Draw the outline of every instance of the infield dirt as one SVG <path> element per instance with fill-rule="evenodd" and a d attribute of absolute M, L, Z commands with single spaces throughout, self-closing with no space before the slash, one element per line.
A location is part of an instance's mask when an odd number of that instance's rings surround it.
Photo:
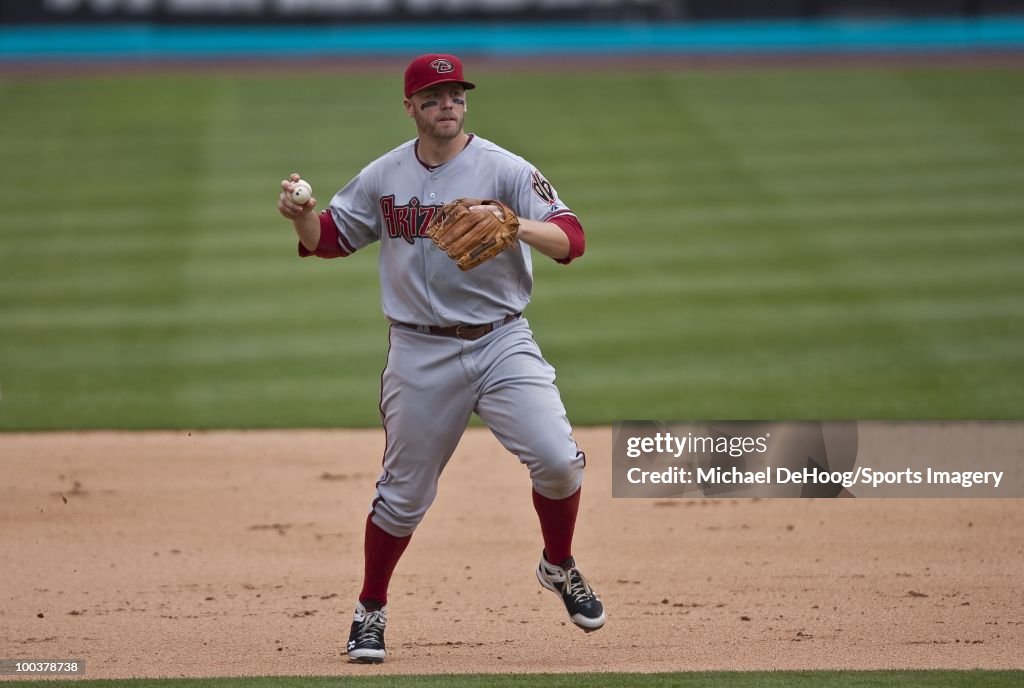
<path fill-rule="evenodd" d="M 1024 632 L 1019 582 L 1024 578 L 1024 506 L 1020 500 L 613 500 L 610 495 L 610 429 L 585 429 L 575 434 L 589 456 L 575 554 L 608 607 L 608 625 L 588 636 L 569 624 L 557 598 L 539 587 L 533 573 L 541 547 L 526 470 L 483 429 L 469 430 L 441 481 L 439 496 L 414 538 L 391 584 L 388 662 L 376 667 L 347 664 L 341 653 L 362 568 L 362 531 L 380 465 L 382 431 L 308 431 L 0 434 L 2 554 L 0 561 L 0 657 L 86 660 L 88 678 L 466 672 L 548 672 L 884 668 L 1021 668 Z"/>

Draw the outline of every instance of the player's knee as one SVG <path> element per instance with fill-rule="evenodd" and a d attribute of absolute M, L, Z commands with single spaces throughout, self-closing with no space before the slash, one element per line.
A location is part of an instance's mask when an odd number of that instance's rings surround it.
<path fill-rule="evenodd" d="M 374 513 L 373 520 L 377 525 L 390 534 L 396 537 L 404 537 L 412 534 L 425 515 L 427 508 L 407 509 L 398 510 L 393 508 L 386 502 L 378 502 L 373 508 Z"/>
<path fill-rule="evenodd" d="M 574 454 L 560 453 L 553 460 L 549 460 L 538 466 L 531 473 L 534 488 L 543 496 L 552 499 L 562 499 L 575 493 L 581 487 L 583 470 L 585 459 L 583 452 L 578 451 Z"/>

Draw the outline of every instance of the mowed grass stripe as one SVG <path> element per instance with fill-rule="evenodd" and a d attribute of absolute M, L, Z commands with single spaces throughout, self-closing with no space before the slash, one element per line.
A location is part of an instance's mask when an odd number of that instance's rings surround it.
<path fill-rule="evenodd" d="M 993 219 L 1014 221 L 1024 214 L 1024 198 L 982 193 L 978 196 L 952 197 L 948 194 L 923 201 L 873 200 L 869 203 L 848 197 L 841 203 L 815 204 L 813 199 L 783 204 L 773 200 L 763 200 L 759 203 L 746 200 L 733 203 L 723 199 L 704 207 L 673 207 L 681 202 L 677 199 L 667 199 L 668 194 L 661 190 L 654 194 L 634 194 L 631 199 L 633 203 L 669 200 L 664 208 L 650 202 L 644 209 L 644 221 L 675 230 L 681 238 L 689 223 L 744 223 L 751 232 L 767 231 L 765 224 L 811 220 L 843 222 L 873 220 L 881 222 L 896 221 L 895 231 L 899 231 L 899 223 L 906 221 L 920 223 L 932 218 L 937 220 L 955 218 L 968 223 Z M 587 193 L 598 224 L 629 221 L 627 228 L 636 224 L 636 213 L 593 190 Z"/>
<path fill-rule="evenodd" d="M 855 248 L 862 254 L 876 250 L 888 252 L 892 249 L 940 250 L 946 246 L 962 249 L 974 247 L 983 251 L 993 241 L 1020 241 L 1023 235 L 1011 216 L 1001 223 L 978 221 L 969 225 L 946 216 L 924 223 L 880 224 L 849 218 L 842 223 L 859 225 L 836 231 L 835 224 L 825 227 L 810 224 L 772 226 L 771 231 L 752 234 L 744 231 L 741 241 L 731 242 L 721 226 L 704 224 L 685 227 L 684 242 L 665 242 L 658 252 L 658 260 L 674 256 L 702 256 L 760 254 L 767 250 L 783 254 L 794 254 L 826 248 Z M 129 236 L 112 232 L 105 235 L 90 235 L 88 240 L 55 241 L 46 248 L 50 260 L 66 260 L 70 271 L 94 272 L 96 266 L 109 262 L 135 263 L 188 253 L 188 245 L 172 234 L 134 234 Z M 209 250 L 208 259 L 224 263 L 223 253 L 229 251 L 233 259 L 241 263 L 260 258 L 261 269 L 291 270 L 304 276 L 309 274 L 311 260 L 301 264 L 279 261 L 283 250 L 294 250 L 296 243 L 292 234 L 250 234 L 241 243 L 237 235 L 217 233 L 207 237 L 203 245 Z M 374 250 L 371 246 L 356 260 L 329 264 L 322 269 L 366 273 L 376 280 L 376 262 L 360 258 L 371 255 Z M 611 246 L 604 242 L 596 248 L 612 248 L 619 257 L 617 263 L 642 256 L 649 257 L 648 246 L 618 241 Z M 14 275 L 27 275 L 36 269 L 31 263 L 11 266 Z M 225 266 L 231 271 L 244 273 L 254 268 L 232 263 Z M 679 226 L 664 227 L 665 232 L 679 232 Z M 799 235 L 800 245 L 785 245 Z M 23 287 L 29 292 L 37 287 L 30 284 Z M 603 229 L 607 222 L 599 220 L 597 224 Z M 31 254 L 31 247 L 24 246 L 24 253 Z M 7 284 L 8 288 L 17 289 L 18 285 Z M 123 277 L 121 269 L 114 278 Z M 929 242 L 923 245 L 922 234 Z M 596 261 L 587 260 L 587 267 Z M 40 283 L 39 289 L 50 283 Z"/>
<path fill-rule="evenodd" d="M 982 138 L 976 132 L 965 132 L 962 124 L 954 121 L 920 121 L 909 124 L 913 120 L 904 116 L 895 118 L 882 117 L 877 121 L 850 121 L 842 128 L 835 128 L 833 118 L 826 116 L 796 126 L 791 113 L 774 124 L 760 119 L 761 112 L 752 109 L 751 116 L 740 118 L 724 107 L 707 118 L 720 118 L 719 127 L 732 127 L 727 140 L 736 146 L 763 153 L 847 149 L 852 150 L 873 149 L 938 150 L 946 143 L 951 144 L 951 152 L 961 154 L 968 151 L 958 137 L 967 136 L 969 142 L 994 141 L 1001 137 L 1024 134 L 1024 124 L 997 116 L 984 127 Z M 693 137 L 679 136 L 668 140 L 638 139 L 633 146 L 636 155 L 645 157 L 656 155 L 668 148 L 681 155 L 700 153 L 708 144 Z M 559 142 L 559 150 L 571 157 L 587 156 L 593 145 L 584 131 L 567 132 Z M 663 119 L 650 118 L 640 114 L 642 126 L 661 129 L 672 126 L 677 115 L 670 111 Z M 1019 151 L 1004 150 L 999 155 L 1014 158 L 1020 155 Z M 998 106 L 1005 108 L 1006 104 L 999 101 Z"/>
<path fill-rule="evenodd" d="M 726 225 L 715 223 L 688 224 L 685 228 L 670 223 L 650 228 L 677 235 L 679 240 L 662 242 L 656 259 L 682 255 L 746 255 L 775 247 L 778 252 L 793 253 L 843 247 L 855 248 L 862 254 L 877 250 L 888 252 L 891 248 L 944 250 L 945 246 L 991 250 L 995 242 L 1019 243 L 1024 240 L 1015 211 L 980 214 L 970 222 L 944 212 L 894 225 L 887 223 L 870 223 L 856 216 L 834 217 L 828 226 L 809 223 L 771 224 L 765 231 L 751 232 L 748 224 Z M 184 256 L 189 253 L 186 241 L 170 232 L 130 233 L 111 223 L 96 221 L 95 227 L 108 229 L 105 233 L 91 232 L 87 241 L 65 241 L 56 238 L 46 249 L 48 260 L 67 260 L 67 269 L 93 273 L 107 261 L 124 265 L 113 278 L 150 270 L 139 260 Z M 240 237 L 237 232 L 212 232 L 203 239 L 209 261 L 217 261 L 225 270 L 243 272 L 255 270 L 253 260 L 258 259 L 260 272 L 269 269 L 306 275 L 315 270 L 338 270 L 375 276 L 375 246 L 364 248 L 359 260 L 341 261 L 310 267 L 315 261 L 280 261 L 283 250 L 294 252 L 297 243 L 289 227 L 283 226 L 280 232 L 252 232 Z M 591 249 L 612 251 L 622 259 L 651 258 L 650 246 L 630 241 L 630 235 L 613 235 L 615 227 L 607 213 L 599 213 L 591 221 L 601 235 Z M 27 275 L 38 269 L 31 263 L 10 265 L 11 275 Z M 26 243 L 11 249 L 28 256 L 36 249 Z M 598 259 L 592 250 L 583 266 L 591 267 Z M 223 260 L 229 250 L 232 261 Z"/>
<path fill-rule="evenodd" d="M 882 113 L 874 120 L 852 121 L 838 130 L 833 124 L 833 113 L 794 126 L 794 115 L 807 111 L 804 103 L 780 113 L 778 122 L 766 121 L 763 111 L 748 103 L 738 112 L 730 105 L 723 106 L 700 104 L 726 125 L 738 126 L 756 124 L 731 133 L 730 139 L 754 150 L 795 148 L 806 151 L 865 148 L 937 149 L 948 142 L 951 151 L 965 152 L 963 127 L 955 120 L 928 121 L 926 112 L 923 119 L 911 124 L 905 116 L 892 117 L 890 113 Z M 166 154 L 190 140 L 194 132 L 154 128 L 137 131 L 96 129 L 83 139 L 82 132 L 71 133 L 56 128 L 46 140 L 16 139 L 6 145 L 13 160 L 29 161 L 35 157 L 39 146 L 73 149 L 77 154 L 99 156 L 115 151 L 142 151 L 148 154 Z M 265 134 L 266 122 L 255 120 L 220 133 L 210 144 L 213 151 L 223 150 L 257 159 L 280 156 L 270 147 L 251 147 L 251 136 Z M 659 153 L 666 145 L 679 152 L 702 150 L 705 144 L 699 140 L 678 137 L 670 140 L 640 139 L 632 144 L 637 156 Z M 331 121 L 314 128 L 303 126 L 302 148 L 325 144 L 340 135 L 336 122 Z M 568 130 L 558 141 L 559 151 L 571 154 L 586 154 L 593 147 L 585 132 Z M 671 109 L 662 112 L 636 113 L 642 124 L 662 127 L 671 125 L 677 116 Z M 1004 134 L 1024 133 L 1024 124 L 1011 119 L 1004 119 L 996 113 L 990 130 Z M 326 159 L 335 162 L 359 164 L 358 157 L 368 146 L 332 151 Z M 411 130 L 403 140 L 401 136 L 383 144 L 394 148 L 413 136 Z M 158 159 L 129 161 L 159 166 Z M 110 162 L 101 157 L 88 163 L 102 165 Z M 967 132 L 970 140 L 980 140 L 979 134 Z M 56 168 L 56 159 L 40 163 Z M 999 98 L 999 105 L 1006 107 L 1005 98 Z M 962 139 L 946 140 L 955 134 Z"/>
<path fill-rule="evenodd" d="M 789 152 L 771 156 L 737 158 L 751 172 L 766 169 L 787 174 L 770 178 L 770 188 L 777 193 L 825 193 L 841 197 L 855 193 L 902 194 L 912 197 L 952 191 L 977 193 L 981 195 L 1014 195 L 1024 179 L 1021 160 L 993 159 L 993 155 L 977 153 L 976 157 L 954 156 L 947 152 L 931 155 L 920 151 L 898 154 L 891 149 L 874 151 L 861 149 L 800 155 Z M 689 163 L 683 158 L 669 161 L 638 161 L 613 169 L 597 169 L 585 164 L 560 163 L 555 181 L 567 174 L 589 183 L 614 180 L 626 169 L 630 174 L 630 185 L 670 193 L 712 192 L 744 200 L 731 175 L 735 163 L 713 162 Z M 194 193 L 187 181 L 175 180 L 165 184 L 119 180 L 99 190 L 78 184 L 62 194 L 54 217 L 80 222 L 84 211 L 99 213 L 85 224 L 98 229 L 124 223 L 140 222 L 138 214 L 148 212 L 145 204 L 173 193 Z M 278 191 L 277 181 L 237 176 L 212 182 L 201 190 L 210 200 L 223 199 L 228 207 L 204 209 L 200 219 L 211 221 L 264 220 L 267 209 L 258 205 Z M 18 216 L 18 205 L 33 188 L 31 179 L 0 193 L 0 202 L 10 201 L 13 218 Z M 325 207 L 337 189 L 332 184 L 315 190 L 321 207 Z M 21 213 L 26 219 L 32 215 L 28 206 Z M 164 224 L 181 222 L 166 218 Z"/>
<path fill-rule="evenodd" d="M 531 158 L 555 183 L 588 227 L 588 257 L 566 269 L 536 258 L 537 293 L 530 314 L 576 423 L 601 423 L 625 417 L 1003 417 L 1024 405 L 1022 278 L 1024 202 L 1015 191 L 1024 179 L 1022 76 L 1009 70 L 875 70 L 860 71 L 485 75 L 499 92 L 554 87 L 573 105 L 547 112 L 544 129 L 526 126 L 537 117 L 525 104 L 480 96 L 473 101 L 470 128 Z M 291 229 L 273 211 L 278 179 L 296 169 L 314 181 L 321 204 L 364 163 L 413 135 L 393 93 L 371 76 L 310 75 L 300 94 L 282 77 L 149 76 L 37 82 L 7 79 L 0 149 L 18 162 L 0 170 L 0 427 L 236 427 L 377 424 L 377 376 L 387 350 L 376 275 L 376 247 L 344 261 L 298 261 Z M 69 190 L 41 205 L 23 201 L 38 188 Z M 336 96 L 338 79 L 361 95 L 359 103 Z M 606 107 L 607 88 L 622 94 L 627 109 Z M 288 135 L 299 116 L 307 137 Z"/>
<path fill-rule="evenodd" d="M 1022 289 L 1019 270 L 1010 258 L 1001 265 L 980 264 L 970 269 L 952 264 L 943 270 L 929 268 L 921 272 L 903 272 L 876 266 L 815 279 L 798 272 L 743 273 L 742 277 L 719 276 L 713 268 L 690 271 L 684 276 L 673 268 L 661 273 L 654 271 L 634 280 L 634 287 L 650 292 L 640 313 L 624 314 L 618 319 L 649 318 L 648 310 L 659 306 L 679 316 L 691 306 L 735 307 L 742 306 L 783 315 L 806 303 L 819 305 L 824 312 L 834 308 L 833 317 L 865 317 L 895 311 L 908 320 L 932 319 L 936 312 L 946 312 L 950 320 L 997 316 L 1018 316 L 1024 313 L 1024 300 L 1004 295 L 1008 287 Z M 186 301 L 174 307 L 133 303 L 95 305 L 96 300 L 110 295 L 88 290 L 72 299 L 54 291 L 45 297 L 27 291 L 17 298 L 0 299 L 8 326 L 26 328 L 36 332 L 91 329 L 171 326 L 207 332 L 211 337 L 226 327 L 256 333 L 272 329 L 277 324 L 290 328 L 328 316 L 350 327 L 385 323 L 376 306 L 377 288 L 336 292 L 329 283 L 324 290 L 327 295 L 335 294 L 336 303 L 318 307 L 291 308 L 275 300 L 275 289 L 236 289 L 213 300 L 194 290 L 185 292 Z M 607 283 L 588 288 L 565 280 L 547 283 L 548 299 L 578 301 L 593 308 L 625 309 L 636 300 Z M 154 304 L 181 296 L 181 291 L 153 288 L 135 295 Z M 607 275 L 609 282 L 629 277 L 622 273 Z M 350 304 L 348 299 L 370 303 L 370 307 Z M 269 305 L 253 304 L 254 299 L 270 299 Z"/>
<path fill-rule="evenodd" d="M 177 288 L 200 295 L 204 289 L 216 289 L 216 292 L 205 292 L 208 297 L 218 299 L 234 295 L 246 297 L 277 291 L 284 280 L 301 281 L 303 277 L 296 266 L 280 260 L 281 250 L 274 254 L 265 253 L 241 256 L 240 262 L 225 262 L 223 257 L 211 256 L 193 259 L 185 270 L 188 280 L 187 286 Z M 131 290 L 136 299 L 145 291 L 138 291 L 138 286 L 150 282 L 145 277 L 146 270 L 137 263 L 121 264 L 110 260 L 108 265 L 117 269 L 115 274 L 101 277 L 91 270 L 76 269 L 74 265 L 70 266 L 69 273 L 61 281 L 41 284 L 19 285 L 3 296 L 48 295 L 76 298 L 104 295 L 114 295 Z M 359 293 L 378 289 L 374 273 L 363 270 L 359 272 L 368 276 L 368 282 Z M 262 259 L 264 264 L 256 268 L 255 261 Z M 152 285 L 161 293 L 160 285 Z"/>
<path fill-rule="evenodd" d="M 1019 258 L 1011 252 L 996 254 L 974 242 L 967 241 L 945 245 L 924 245 L 920 250 L 877 247 L 845 253 L 840 247 L 831 255 L 819 244 L 791 251 L 777 245 L 751 250 L 738 249 L 735 253 L 713 249 L 677 252 L 651 260 L 648 272 L 633 279 L 637 289 L 668 289 L 674 291 L 731 289 L 745 291 L 827 284 L 833 287 L 882 290 L 923 285 L 947 285 L 949 277 L 956 277 L 959 286 L 992 285 L 1004 288 L 1007 282 L 1024 285 Z M 205 260 L 187 267 L 188 285 L 174 288 L 181 295 L 215 303 L 239 300 L 242 309 L 257 313 L 265 308 L 283 310 L 289 305 L 271 298 L 269 306 L 255 303 L 253 297 L 273 297 L 285 283 L 300 286 L 304 281 L 294 266 L 270 261 L 264 270 L 254 271 L 251 266 L 229 265 L 221 269 Z M 128 270 L 108 279 L 87 271 L 73 271 L 59 282 L 16 285 L 0 299 L 15 313 L 21 309 L 32 313 L 40 303 L 74 306 L 97 297 L 115 297 L 130 290 L 135 301 L 168 293 L 165 287 L 148 282 L 138 271 Z M 561 280 L 551 287 L 560 293 L 622 294 L 613 283 L 590 284 Z M 337 292 L 340 302 L 371 297 L 379 290 L 372 274 L 366 273 L 366 282 Z M 594 261 L 610 273 L 627 272 L 618 253 L 610 251 L 598 254 Z M 818 257 L 823 261 L 817 273 L 808 269 L 808 263 Z M 329 294 L 335 288 L 330 276 L 324 276 L 324 291 Z"/>
<path fill-rule="evenodd" d="M 386 327 L 381 326 L 376 334 L 347 335 L 341 328 L 328 334 L 320 331 L 309 333 L 298 327 L 285 332 L 267 334 L 261 331 L 222 330 L 203 338 L 204 347 L 195 347 L 195 338 L 203 333 L 193 331 L 185 333 L 173 332 L 155 334 L 148 331 L 140 331 L 137 348 L 122 348 L 116 361 L 112 363 L 108 352 L 101 348 L 84 348 L 73 352 L 58 346 L 39 347 L 36 338 L 9 341 L 4 349 L 10 357 L 19 359 L 19 369 L 23 371 L 35 368 L 41 373 L 60 367 L 74 368 L 84 366 L 100 370 L 107 368 L 112 370 L 143 369 L 154 365 L 153 357 L 145 348 L 165 344 L 175 352 L 163 360 L 163 365 L 179 367 L 228 364 L 235 365 L 272 365 L 279 360 L 281 350 L 303 360 L 317 360 L 329 351 L 341 345 L 357 356 L 379 356 L 382 364 L 385 355 L 381 348 L 387 341 Z"/>
<path fill-rule="evenodd" d="M 587 269 L 605 269 L 626 266 L 632 261 L 650 260 L 653 265 L 701 262 L 713 259 L 741 261 L 787 257 L 805 260 L 833 251 L 842 255 L 855 253 L 862 260 L 868 258 L 889 258 L 894 253 L 901 254 L 907 252 L 919 257 L 926 256 L 953 261 L 960 253 L 987 257 L 993 254 L 992 246 L 1004 242 L 1009 249 L 1024 239 L 1019 228 L 1008 223 L 988 226 L 956 226 L 948 229 L 928 224 L 915 228 L 904 228 L 898 231 L 865 224 L 849 231 L 835 231 L 831 228 L 805 227 L 787 227 L 767 233 L 734 237 L 715 227 L 687 227 L 685 236 L 676 242 L 665 241 L 657 256 L 650 256 L 648 246 L 637 244 L 604 247 L 588 256 Z"/>
<path fill-rule="evenodd" d="M 868 190 L 894 183 L 910 189 L 920 187 L 925 189 L 946 184 L 984 182 L 1009 183 L 1019 178 L 1021 161 L 981 156 L 979 162 L 967 166 L 957 159 L 950 164 L 938 165 L 931 159 L 896 165 L 891 156 L 879 153 L 876 167 L 870 176 L 864 176 L 868 166 L 863 162 L 851 168 L 848 160 L 838 156 L 841 166 L 827 170 L 828 174 L 823 176 L 822 166 L 802 164 L 795 169 L 787 170 L 788 175 L 775 181 L 843 189 L 859 185 Z M 709 161 L 690 163 L 684 157 L 676 160 L 631 163 L 628 168 L 635 176 L 628 178 L 631 186 L 645 186 L 651 183 L 675 186 L 685 183 L 686 187 L 714 190 L 724 188 L 730 189 L 738 196 L 742 195 L 725 174 L 733 171 L 735 162 Z M 622 168 L 598 168 L 582 163 L 563 161 L 556 166 L 560 171 L 589 182 L 614 177 Z M 670 170 L 674 176 L 670 179 L 658 176 Z M 769 161 L 770 165 L 775 166 L 776 161 Z"/>
<path fill-rule="evenodd" d="M 683 223 L 701 221 L 727 222 L 812 219 L 819 220 L 854 221 L 858 219 L 903 220 L 920 223 L 930 218 L 940 220 L 952 216 L 968 221 L 992 218 L 1016 220 L 1024 210 L 1024 199 L 999 188 L 959 189 L 961 195 L 945 193 L 922 199 L 871 199 L 860 199 L 855 192 L 834 201 L 819 204 L 814 196 L 791 199 L 766 199 L 734 198 L 729 192 L 703 205 L 687 199 L 687 187 L 664 185 L 638 189 L 627 195 L 631 204 L 648 203 L 643 212 L 644 221 L 663 221 L 673 229 L 685 230 Z M 97 209 L 92 213 L 81 210 L 56 212 L 52 218 L 54 230 L 65 235 L 59 238 L 88 243 L 92 233 L 104 240 L 121 235 L 135 241 L 137 233 L 166 232 L 182 237 L 204 233 L 212 237 L 220 231 L 224 236 L 213 239 L 215 246 L 231 243 L 229 235 L 244 252 L 248 234 L 245 229 L 277 238 L 294 251 L 295 243 L 286 232 L 290 228 L 270 223 L 277 218 L 268 212 L 232 213 L 228 207 L 216 213 L 207 211 L 200 217 L 157 217 L 151 226 L 146 221 L 148 209 L 141 208 L 111 211 Z M 636 206 L 615 201 L 593 186 L 579 194 L 587 203 L 577 213 L 598 226 L 629 219 L 636 223 Z M 0 235 L 11 242 L 27 241 L 22 229 L 38 221 L 31 212 L 15 210 L 4 213 L 7 227 Z M 277 193 L 271 191 L 271 204 Z"/>
<path fill-rule="evenodd" d="M 792 119 L 786 116 L 774 127 L 758 119 L 759 126 L 736 132 L 732 140 L 757 149 L 773 150 L 793 147 L 804 150 L 847 148 L 856 149 L 865 147 L 878 149 L 891 147 L 935 149 L 941 146 L 944 137 L 964 133 L 954 122 L 924 122 L 911 126 L 901 119 L 894 124 L 886 121 L 854 123 L 839 131 L 826 120 L 794 129 Z M 72 149 L 78 154 L 100 156 L 115 151 L 142 150 L 149 154 L 168 154 L 190 138 L 190 132 L 180 132 L 170 135 L 159 131 L 115 132 L 98 130 L 84 139 L 80 135 L 56 130 L 43 142 L 26 139 L 12 140 L 6 148 L 13 161 L 31 161 L 41 145 Z M 264 123 L 257 122 L 219 134 L 211 144 L 214 148 L 258 159 L 262 157 L 280 157 L 270 147 L 251 148 L 251 136 L 264 134 Z M 703 142 L 681 138 L 667 141 L 640 139 L 634 144 L 637 155 L 654 155 L 667 146 L 679 152 L 703 150 Z M 559 142 L 559 151 L 585 155 L 593 144 L 584 136 L 567 132 Z M 338 135 L 337 123 L 324 123 L 321 129 L 303 129 L 303 147 L 310 145 L 306 141 L 325 143 Z M 326 160 L 358 163 L 355 152 L 350 150 L 332 151 Z M 998 123 L 998 129 L 1004 133 L 1024 133 L 1024 124 L 1012 121 Z M 660 126 L 672 123 L 672 114 L 670 110 L 663 118 L 652 118 L 643 114 L 644 122 Z M 394 147 L 412 137 L 411 130 L 405 139 L 397 138 L 392 141 Z M 963 152 L 966 147 L 952 140 L 953 150 Z M 56 160 L 41 163 L 57 169 Z M 747 117 L 736 121 L 737 125 L 750 123 Z M 92 164 L 104 164 L 109 161 L 99 159 Z M 219 184 L 230 184 L 232 180 L 220 180 Z M 151 166 L 160 161 L 149 161 Z M 141 164 L 147 160 L 134 160 Z"/>

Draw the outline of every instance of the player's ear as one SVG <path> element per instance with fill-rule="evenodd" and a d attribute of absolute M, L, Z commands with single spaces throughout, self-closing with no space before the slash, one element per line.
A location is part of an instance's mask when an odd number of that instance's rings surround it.
<path fill-rule="evenodd" d="M 410 99 L 404 97 L 403 101 L 403 105 L 409 117 L 414 117 L 415 107 Z"/>

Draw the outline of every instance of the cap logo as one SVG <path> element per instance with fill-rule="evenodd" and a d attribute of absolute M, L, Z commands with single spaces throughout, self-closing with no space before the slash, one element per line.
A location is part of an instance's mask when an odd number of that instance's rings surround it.
<path fill-rule="evenodd" d="M 446 74 L 454 71 L 454 66 L 448 59 L 439 58 L 430 63 L 430 65 L 438 74 Z"/>

